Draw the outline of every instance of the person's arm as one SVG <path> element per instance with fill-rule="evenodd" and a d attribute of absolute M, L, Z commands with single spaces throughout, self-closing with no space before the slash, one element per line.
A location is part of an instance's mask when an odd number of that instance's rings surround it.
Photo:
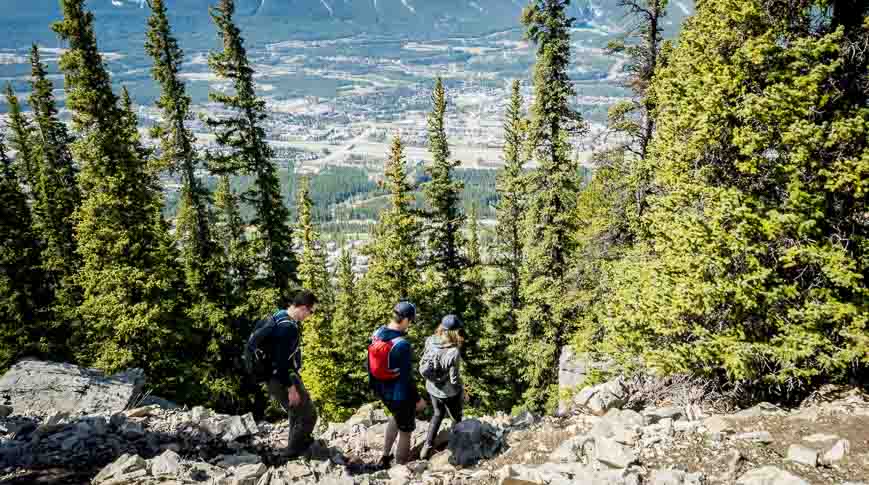
<path fill-rule="evenodd" d="M 394 347 L 392 351 L 397 351 L 398 355 L 396 357 L 399 363 L 399 385 L 408 392 L 408 400 L 415 402 L 420 398 L 415 383 L 415 373 L 412 368 L 412 350 L 410 344 L 406 340 L 401 344 Z"/>
<path fill-rule="evenodd" d="M 288 325 L 286 334 L 277 345 L 283 346 L 284 351 L 277 351 L 273 352 L 274 358 L 273 362 L 274 376 L 282 385 L 289 387 L 294 386 L 296 382 L 295 369 L 291 368 L 292 363 L 296 358 L 292 353 L 297 351 L 300 345 L 298 328 L 294 325 Z"/>
<path fill-rule="evenodd" d="M 460 370 L 461 356 L 457 350 L 449 369 L 449 379 L 451 384 L 456 385 L 460 385 Z"/>

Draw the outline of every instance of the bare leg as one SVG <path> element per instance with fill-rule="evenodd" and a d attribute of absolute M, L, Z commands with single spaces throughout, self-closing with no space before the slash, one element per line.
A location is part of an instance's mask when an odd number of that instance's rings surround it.
<path fill-rule="evenodd" d="M 387 424 L 385 435 L 383 454 L 384 457 L 390 456 L 393 445 L 398 434 L 398 430 L 397 423 L 395 417 L 391 417 Z"/>
<path fill-rule="evenodd" d="M 411 432 L 398 432 L 398 443 L 396 451 L 396 462 L 400 464 L 404 464 L 408 462 L 410 458 L 410 452 Z"/>

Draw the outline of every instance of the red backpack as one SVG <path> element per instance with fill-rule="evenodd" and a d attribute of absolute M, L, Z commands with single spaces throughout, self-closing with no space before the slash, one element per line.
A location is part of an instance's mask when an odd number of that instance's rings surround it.
<path fill-rule="evenodd" d="M 399 370 L 390 368 L 389 363 L 389 354 L 395 344 L 403 340 L 403 337 L 399 337 L 389 340 L 383 340 L 376 336 L 372 336 L 372 343 L 368 346 L 368 366 L 370 374 L 377 380 L 384 381 L 396 380 L 399 376 Z"/>

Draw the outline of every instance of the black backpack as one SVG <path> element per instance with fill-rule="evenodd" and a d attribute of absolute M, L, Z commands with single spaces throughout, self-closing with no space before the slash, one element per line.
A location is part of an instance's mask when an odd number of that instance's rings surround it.
<path fill-rule="evenodd" d="M 243 354 L 243 360 L 246 372 L 253 378 L 255 382 L 265 382 L 269 380 L 272 374 L 272 362 L 271 347 L 267 345 L 262 348 L 259 346 L 262 342 L 263 338 L 269 335 L 271 330 L 277 323 L 272 315 L 257 321 L 246 343 Z"/>
<path fill-rule="evenodd" d="M 424 351 L 418 367 L 420 373 L 426 380 L 437 384 L 441 384 L 447 381 L 449 377 L 449 369 L 444 367 L 441 357 L 443 350 L 434 348 L 426 348 Z"/>

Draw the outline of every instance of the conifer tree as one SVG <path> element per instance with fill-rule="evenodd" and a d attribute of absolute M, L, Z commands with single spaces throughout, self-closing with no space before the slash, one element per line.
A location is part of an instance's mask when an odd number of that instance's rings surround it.
<path fill-rule="evenodd" d="M 326 255 L 313 219 L 313 203 L 310 196 L 310 186 L 308 177 L 303 177 L 300 181 L 300 187 L 297 193 L 298 228 L 301 234 L 302 254 L 298 269 L 299 280 L 303 288 L 311 291 L 318 297 L 317 312 L 305 322 L 303 349 L 305 362 L 302 372 L 303 378 L 324 419 L 337 422 L 347 418 L 351 412 L 346 408 L 341 407 L 338 402 L 338 377 L 337 354 L 341 350 L 334 345 L 331 319 L 333 304 L 331 283 L 326 264 Z"/>
<path fill-rule="evenodd" d="M 160 194 L 156 189 L 156 181 L 143 158 L 144 151 L 132 131 L 135 117 L 121 106 L 117 96 L 112 92 L 110 80 L 97 46 L 93 28 L 93 15 L 83 9 L 83 0 L 63 0 L 63 19 L 52 26 L 70 48 L 61 57 L 60 66 L 65 75 L 66 105 L 72 111 L 74 128 L 81 135 L 72 145 L 72 153 L 81 165 L 80 182 L 83 200 L 76 214 L 78 250 L 83 262 L 77 277 L 85 296 L 79 310 L 87 325 L 88 345 L 82 349 L 83 361 L 109 371 L 135 366 L 142 367 L 157 384 L 159 391 L 172 395 L 181 387 L 177 341 L 184 337 L 186 327 L 178 315 L 176 295 L 178 279 L 171 260 L 167 256 L 164 236 L 159 229 Z"/>
<path fill-rule="evenodd" d="M 469 396 L 483 397 L 489 384 L 486 374 L 491 370 L 484 367 L 487 358 L 481 354 L 484 332 L 483 322 L 485 313 L 485 308 L 484 304 L 485 282 L 483 274 L 483 264 L 478 233 L 479 229 L 476 205 L 472 205 L 468 220 L 468 237 L 465 243 L 464 256 L 466 263 L 462 276 L 462 281 L 466 305 L 464 312 L 460 315 L 464 321 L 465 343 L 463 350 L 463 356 L 466 362 Z"/>
<path fill-rule="evenodd" d="M 499 198 L 497 214 L 495 263 L 499 271 L 498 286 L 506 288 L 506 299 L 508 303 L 507 317 L 509 325 L 505 330 L 505 334 L 512 334 L 515 329 L 516 313 L 520 306 L 520 271 L 523 261 L 522 225 L 527 196 L 525 192 L 523 169 L 525 161 L 525 121 L 523 117 L 522 99 L 519 80 L 514 80 L 511 87 L 511 96 L 504 123 L 504 146 L 503 150 L 504 166 L 498 175 L 497 188 Z"/>
<path fill-rule="evenodd" d="M 265 102 L 256 96 L 252 69 L 249 64 L 240 31 L 235 24 L 233 18 L 235 8 L 233 0 L 220 0 L 217 6 L 211 9 L 211 16 L 218 29 L 218 33 L 224 49 L 209 56 L 209 66 L 219 78 L 230 80 L 233 85 L 233 92 L 229 94 L 215 92 L 209 94 L 211 100 L 223 104 L 234 115 L 226 118 L 210 119 L 206 122 L 215 132 L 217 144 L 227 149 L 229 153 L 214 157 L 214 169 L 217 173 L 240 174 L 252 176 L 255 182 L 243 196 L 243 200 L 255 207 L 256 215 L 252 223 L 257 229 L 257 238 L 253 243 L 258 255 L 262 255 L 262 265 L 266 275 L 262 280 L 264 286 L 276 286 L 279 291 L 285 294 L 297 279 L 296 273 L 297 261 L 292 249 L 292 236 L 289 224 L 289 213 L 282 199 L 276 166 L 272 160 L 273 151 L 266 142 L 266 135 L 262 125 L 266 117 Z"/>
<path fill-rule="evenodd" d="M 554 391 L 561 348 L 567 342 L 576 313 L 567 276 L 570 266 L 573 262 L 575 222 L 573 215 L 577 194 L 577 165 L 569 156 L 569 136 L 583 130 L 581 115 L 569 106 L 570 97 L 575 94 L 567 72 L 570 61 L 570 30 L 573 20 L 567 16 L 568 0 L 536 0 L 524 10 L 522 20 L 527 29 L 526 36 L 538 47 L 533 79 L 535 99 L 532 106 L 528 134 L 530 145 L 539 167 L 531 176 L 525 224 L 521 293 L 523 305 L 519 313 L 517 337 L 513 349 L 525 358 L 523 376 L 528 388 L 525 394 L 527 406 L 538 411 L 555 404 L 558 395 Z"/>
<path fill-rule="evenodd" d="M 32 230 L 32 221 L 28 205 L 20 186 L 18 177 L 7 154 L 3 133 L 0 133 L 0 370 L 4 371 L 18 359 L 30 353 L 45 354 L 53 350 L 50 346 L 51 335 L 43 319 L 45 301 L 43 287 L 43 276 L 40 266 L 38 241 Z"/>
<path fill-rule="evenodd" d="M 392 142 L 384 173 L 386 189 L 389 193 L 389 207 L 381 212 L 378 222 L 373 232 L 373 242 L 364 248 L 364 253 L 369 256 L 369 268 L 360 285 L 364 304 L 360 312 L 369 332 L 373 331 L 378 325 L 386 323 L 391 316 L 394 305 L 401 299 L 410 299 L 419 302 L 421 280 L 418 269 L 418 263 L 421 253 L 419 240 L 420 226 L 412 207 L 413 198 L 412 189 L 407 180 L 403 145 L 399 137 L 395 136 Z"/>
<path fill-rule="evenodd" d="M 40 59 L 38 47 L 33 44 L 31 52 L 32 91 L 29 100 L 35 121 L 34 150 L 38 161 L 38 177 L 36 191 L 34 226 L 43 244 L 41 258 L 47 281 L 54 294 L 54 319 L 63 325 L 76 336 L 80 335 L 79 320 L 75 312 L 81 300 L 81 291 L 73 280 L 80 263 L 74 231 L 74 214 L 81 201 L 76 169 L 69 146 L 73 139 L 63 122 L 58 119 L 58 112 L 52 90 L 54 85 L 46 77 L 46 70 Z"/>
<path fill-rule="evenodd" d="M 154 126 L 151 136 L 160 140 L 160 165 L 181 176 L 181 184 L 176 239 L 180 245 L 187 286 L 197 299 L 213 299 L 216 290 L 210 283 L 217 280 L 213 263 L 215 247 L 210 235 L 208 205 L 209 194 L 195 173 L 201 162 L 195 150 L 193 133 L 184 123 L 191 119 L 191 100 L 179 75 L 184 55 L 171 31 L 164 0 L 150 0 L 152 13 L 148 20 L 148 30 L 145 48 L 153 60 L 152 76 L 161 86 L 161 95 L 156 104 L 162 111 L 163 121 Z"/>
<path fill-rule="evenodd" d="M 238 197 L 231 188 L 230 181 L 228 175 L 223 175 L 219 179 L 215 192 L 215 214 L 214 235 L 222 255 L 221 272 L 224 276 L 224 288 L 222 292 L 226 299 L 224 303 L 226 307 L 231 308 L 236 306 L 238 298 L 244 299 L 247 295 L 252 277 L 250 263 L 247 256 L 249 252 L 244 229 L 244 225 L 240 212 Z"/>
<path fill-rule="evenodd" d="M 511 96 L 506 111 L 505 121 L 504 166 L 497 176 L 497 189 L 499 198 L 496 214 L 497 219 L 495 245 L 492 257 L 495 269 L 494 285 L 486 300 L 486 310 L 481 326 L 477 357 L 483 382 L 475 396 L 478 407 L 488 411 L 511 411 L 520 399 L 523 388 L 519 371 L 522 366 L 521 357 L 510 347 L 511 337 L 517 333 L 517 313 L 521 307 L 520 272 L 523 262 L 523 237 L 524 211 L 527 197 L 523 172 L 526 152 L 525 139 L 525 121 L 523 117 L 520 83 L 517 79 L 511 85 Z"/>
<path fill-rule="evenodd" d="M 444 118 L 447 107 L 446 95 L 441 78 L 437 78 L 432 95 L 433 108 L 428 117 L 428 138 L 429 150 L 433 157 L 433 164 L 427 169 L 431 179 L 425 189 L 428 203 L 431 209 L 428 222 L 430 229 L 428 233 L 428 265 L 433 269 L 436 306 L 444 313 L 463 314 L 466 308 L 467 302 L 462 280 L 462 273 L 467 263 L 461 252 L 463 244 L 461 232 L 465 217 L 461 212 L 459 206 L 462 183 L 453 179 L 452 172 L 459 165 L 459 161 L 449 161 L 450 153 L 444 123 Z"/>
<path fill-rule="evenodd" d="M 37 160 L 33 145 L 33 128 L 30 122 L 23 113 L 18 99 L 10 83 L 7 83 L 4 93 L 9 107 L 8 118 L 8 127 L 10 134 L 8 142 L 10 147 L 17 152 L 14 160 L 16 172 L 31 194 L 35 192 L 38 176 L 38 167 Z"/>
<path fill-rule="evenodd" d="M 344 248 L 338 261 L 336 271 L 337 282 L 334 308 L 332 319 L 333 346 L 337 351 L 336 362 L 338 379 L 337 388 L 341 390 L 337 397 L 337 405 L 346 409 L 355 409 L 368 398 L 367 387 L 367 373 L 360 363 L 365 361 L 367 341 L 371 331 L 359 321 L 359 293 L 352 265 L 352 258 L 349 250 Z"/>
<path fill-rule="evenodd" d="M 807 2 L 795 5 L 784 15 L 768 2 L 719 0 L 701 4 L 652 84 L 659 111 L 649 155 L 657 192 L 642 220 L 649 233 L 611 270 L 610 296 L 598 311 L 604 336 L 599 347 L 627 366 L 640 362 L 658 372 L 691 372 L 728 380 L 766 392 L 786 392 L 826 381 L 855 379 L 869 367 L 867 263 L 867 237 L 866 211 L 869 176 L 869 91 L 865 90 L 869 56 L 853 56 L 855 43 L 863 46 L 869 36 L 869 6 L 862 2 Z"/>

